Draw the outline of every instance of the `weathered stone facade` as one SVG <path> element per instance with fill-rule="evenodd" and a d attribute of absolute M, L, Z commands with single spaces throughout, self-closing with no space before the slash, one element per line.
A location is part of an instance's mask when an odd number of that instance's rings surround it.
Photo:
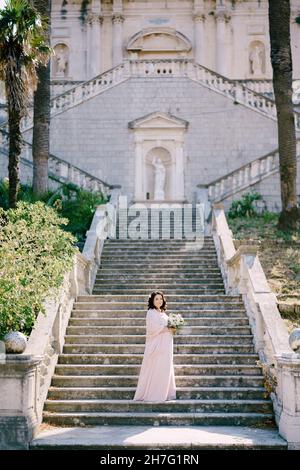
<path fill-rule="evenodd" d="M 269 51 L 268 0 L 241 1 L 233 0 L 91 0 L 84 9 L 85 2 L 74 0 L 70 2 L 55 0 L 52 4 L 52 44 L 58 54 L 52 64 L 52 77 L 58 79 L 85 80 L 116 65 L 126 58 L 142 59 L 189 58 L 219 73 L 234 79 L 272 79 L 272 74 Z M 297 51 L 300 47 L 299 26 L 294 20 L 299 14 L 299 1 L 291 0 L 291 37 L 294 66 L 294 78 L 300 78 L 300 62 L 297 58 Z"/>

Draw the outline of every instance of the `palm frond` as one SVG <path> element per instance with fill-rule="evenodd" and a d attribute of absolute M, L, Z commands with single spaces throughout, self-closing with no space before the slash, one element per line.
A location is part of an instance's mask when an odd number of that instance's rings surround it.
<path fill-rule="evenodd" d="M 10 109 L 14 108 L 23 116 L 29 99 L 30 90 L 35 90 L 37 85 L 37 69 L 39 65 L 46 65 L 53 51 L 47 42 L 47 38 L 46 33 L 48 25 L 48 18 L 41 16 L 30 2 L 26 0 L 8 0 L 4 8 L 0 10 L 0 79 L 5 81 L 8 106 Z"/>

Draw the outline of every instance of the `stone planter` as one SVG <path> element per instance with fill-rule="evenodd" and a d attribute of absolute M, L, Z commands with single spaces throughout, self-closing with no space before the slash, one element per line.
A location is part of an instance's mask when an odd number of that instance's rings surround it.
<path fill-rule="evenodd" d="M 36 356 L 10 354 L 5 356 L 5 360 L 0 361 L 0 449 L 27 449 L 30 441 L 34 437 L 38 424 L 37 407 L 39 391 L 37 385 L 38 367 L 43 357 Z"/>

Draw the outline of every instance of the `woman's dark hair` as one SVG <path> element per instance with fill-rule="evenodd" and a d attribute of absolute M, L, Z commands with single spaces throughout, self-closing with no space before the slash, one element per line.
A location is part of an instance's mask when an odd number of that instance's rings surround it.
<path fill-rule="evenodd" d="M 161 310 L 165 311 L 167 307 L 167 303 L 163 293 L 160 291 L 153 291 L 149 297 L 148 300 L 148 309 L 152 309 L 157 307 L 154 306 L 154 299 L 157 294 L 161 295 L 163 302 L 161 307 Z"/>

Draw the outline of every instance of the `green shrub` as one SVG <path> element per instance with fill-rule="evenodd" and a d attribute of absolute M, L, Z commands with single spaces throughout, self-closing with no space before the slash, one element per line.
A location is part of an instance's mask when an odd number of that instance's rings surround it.
<path fill-rule="evenodd" d="M 61 228 L 69 221 L 60 217 L 54 209 L 41 202 L 31 203 L 19 201 L 16 208 L 7 210 L 0 208 L 0 338 L 8 331 L 17 330 L 29 335 L 37 315 L 40 311 L 44 312 L 43 302 L 50 293 L 55 294 L 56 290 L 62 283 L 65 273 L 72 268 L 74 256 L 78 249 L 74 247 L 75 237 Z"/>
<path fill-rule="evenodd" d="M 247 193 L 243 194 L 241 199 L 232 201 L 231 205 L 228 212 L 228 218 L 245 217 L 250 217 L 258 214 L 255 207 L 254 207 L 253 203 L 258 200 L 262 200 L 262 196 L 256 192 L 251 193 Z"/>
<path fill-rule="evenodd" d="M 90 192 L 82 189 L 71 183 L 65 183 L 56 190 L 50 190 L 40 196 L 34 193 L 31 185 L 21 184 L 18 196 L 18 200 L 34 203 L 38 201 L 42 201 L 49 206 L 54 207 L 62 217 L 68 219 L 68 223 L 62 226 L 63 229 L 71 233 L 80 241 L 84 240 L 86 231 L 89 230 L 96 206 L 107 202 L 107 198 L 100 192 Z M 0 208 L 8 209 L 9 205 L 8 198 L 8 180 L 0 181 Z"/>
<path fill-rule="evenodd" d="M 80 241 L 84 240 L 86 232 L 90 227 L 96 207 L 107 202 L 107 200 L 101 192 L 89 192 L 76 187 L 77 186 L 65 186 L 62 191 L 62 196 L 59 197 L 60 203 L 56 202 L 54 203 L 61 215 L 69 220 L 69 221 L 65 228 L 66 230 L 71 232 Z"/>

